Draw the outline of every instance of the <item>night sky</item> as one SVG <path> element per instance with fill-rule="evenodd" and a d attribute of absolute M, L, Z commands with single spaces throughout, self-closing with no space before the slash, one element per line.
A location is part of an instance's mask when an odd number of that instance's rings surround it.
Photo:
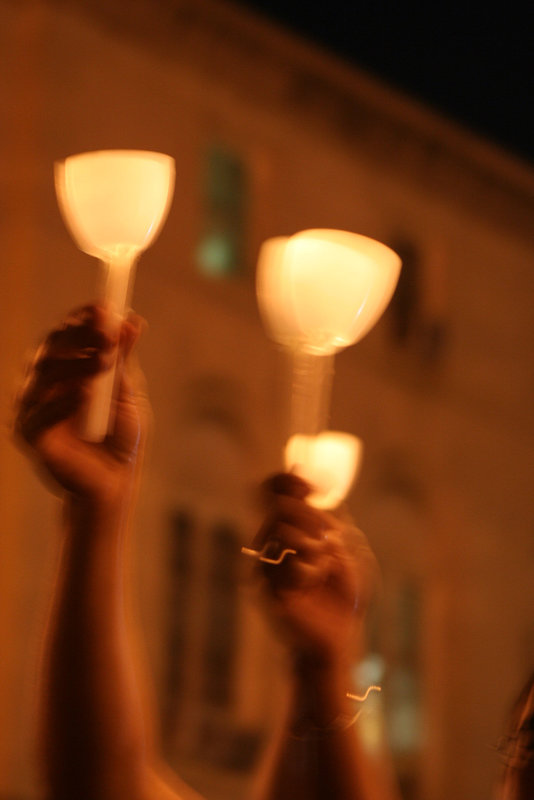
<path fill-rule="evenodd" d="M 320 4 L 310 0 L 234 0 L 344 58 L 468 128 L 534 164 L 534 8 L 527 0 L 495 3 L 467 0 L 460 4 L 454 1 L 417 3 L 373 0 L 328 0 Z"/>

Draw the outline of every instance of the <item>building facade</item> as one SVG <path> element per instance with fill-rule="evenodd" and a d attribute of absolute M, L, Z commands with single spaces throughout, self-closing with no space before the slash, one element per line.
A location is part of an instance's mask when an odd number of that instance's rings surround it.
<path fill-rule="evenodd" d="M 136 568 L 139 612 L 158 701 L 165 757 L 210 798 L 244 797 L 252 767 L 274 721 L 283 689 L 282 661 L 255 606 L 238 547 L 250 540 L 258 519 L 251 500 L 254 483 L 278 467 L 288 419 L 283 361 L 261 328 L 254 295 L 254 262 L 263 239 L 312 227 L 342 228 L 372 236 L 397 248 L 405 263 L 398 291 L 384 319 L 362 342 L 337 357 L 331 426 L 360 435 L 365 444 L 364 468 L 348 502 L 354 517 L 367 534 L 382 566 L 383 588 L 370 625 L 366 674 L 378 678 L 393 755 L 406 798 L 487 800 L 499 766 L 492 749 L 514 696 L 534 661 L 534 602 L 531 475 L 534 440 L 532 413 L 533 170 L 341 63 L 227 4 L 213 0 L 90 0 L 2 0 L 0 4 L 2 200 L 0 210 L 4 265 L 1 269 L 3 418 L 8 420 L 11 394 L 28 347 L 68 309 L 94 296 L 96 266 L 75 248 L 57 212 L 52 179 L 52 162 L 74 152 L 115 147 L 160 150 L 177 158 L 175 202 L 160 238 L 139 262 L 133 304 L 150 324 L 139 354 L 152 398 L 155 422 L 137 518 Z M 31 742 L 36 665 L 58 550 L 57 509 L 6 435 L 0 442 L 0 488 L 3 519 L 0 577 L 0 798 L 30 800 L 37 796 Z"/>

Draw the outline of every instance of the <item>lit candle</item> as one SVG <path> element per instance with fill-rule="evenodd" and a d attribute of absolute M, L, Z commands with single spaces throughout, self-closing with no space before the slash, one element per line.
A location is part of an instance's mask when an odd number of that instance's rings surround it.
<path fill-rule="evenodd" d="M 67 226 L 80 249 L 100 260 L 102 265 L 101 295 L 100 299 L 110 312 L 110 334 L 115 334 L 120 326 L 133 289 L 133 268 L 140 253 L 152 243 L 165 221 L 173 195 L 175 168 L 173 159 L 167 155 L 146 151 L 110 150 L 90 152 L 69 157 L 55 164 L 55 183 L 59 206 Z M 101 441 L 114 424 L 110 412 L 115 376 L 115 367 L 94 379 L 91 398 L 82 432 L 85 438 L 91 441 Z"/>
<path fill-rule="evenodd" d="M 359 234 L 327 229 L 305 230 L 290 237 L 275 237 L 264 242 L 259 254 L 257 274 L 257 293 L 260 312 L 269 335 L 290 353 L 293 360 L 292 411 L 291 432 L 313 435 L 327 427 L 330 389 L 334 354 L 361 339 L 375 324 L 388 304 L 398 280 L 401 264 L 398 255 L 386 245 Z"/>
<path fill-rule="evenodd" d="M 324 431 L 316 436 L 294 435 L 287 442 L 284 453 L 285 466 L 288 471 L 293 471 L 308 482 L 314 491 L 307 498 L 308 503 L 316 508 L 332 509 L 338 506 L 346 497 L 356 477 L 360 467 L 362 454 L 362 443 L 360 439 L 347 433 L 330 431 Z"/>

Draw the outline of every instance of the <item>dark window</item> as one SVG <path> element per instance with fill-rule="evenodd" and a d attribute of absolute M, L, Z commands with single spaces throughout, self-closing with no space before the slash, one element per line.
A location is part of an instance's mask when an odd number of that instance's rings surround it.
<path fill-rule="evenodd" d="M 197 248 L 197 262 L 199 270 L 206 275 L 214 277 L 222 277 L 242 273 L 244 266 L 244 249 L 245 217 L 247 201 L 247 179 L 245 166 L 240 158 L 234 153 L 219 146 L 214 146 L 208 152 L 206 160 L 203 184 L 204 210 L 204 223 L 200 241 Z"/>
<path fill-rule="evenodd" d="M 419 252 L 412 242 L 404 240 L 393 243 L 393 248 L 398 254 L 401 259 L 402 263 L 398 284 L 391 302 L 391 319 L 394 337 L 399 343 L 404 344 L 415 334 L 420 322 L 421 306 L 421 266 Z"/>
<path fill-rule="evenodd" d="M 394 341 L 417 356 L 424 367 L 439 363 L 446 347 L 447 332 L 446 321 L 446 299 L 444 293 L 445 266 L 439 254 L 424 258 L 416 245 L 408 239 L 401 238 L 392 243 L 392 247 L 400 256 L 402 263 L 399 281 L 391 302 L 388 314 Z"/>
<path fill-rule="evenodd" d="M 173 515 L 168 545 L 168 564 L 169 574 L 165 607 L 168 615 L 166 620 L 167 634 L 165 638 L 166 654 L 163 692 L 162 733 L 165 745 L 171 741 L 179 714 L 184 687 L 184 662 L 186 651 L 187 623 L 187 612 L 191 589 L 192 546 L 194 533 L 192 519 L 184 512 L 179 512 Z"/>
<path fill-rule="evenodd" d="M 238 614 L 237 574 L 239 549 L 237 533 L 227 524 L 221 524 L 213 530 L 212 541 L 209 586 L 209 598 L 207 636 L 204 660 L 204 691 L 206 702 L 219 707 L 228 705 L 232 699 L 234 671 L 234 658 L 236 649 Z"/>

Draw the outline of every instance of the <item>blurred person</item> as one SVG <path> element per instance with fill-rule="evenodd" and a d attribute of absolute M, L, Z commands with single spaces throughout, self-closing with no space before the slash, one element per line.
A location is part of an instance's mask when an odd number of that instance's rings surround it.
<path fill-rule="evenodd" d="M 172 773 L 159 759 L 153 717 L 154 703 L 141 674 L 128 599 L 130 527 L 147 430 L 148 404 L 132 362 L 132 351 L 141 331 L 141 319 L 132 315 L 123 324 L 115 340 L 107 334 L 106 311 L 93 305 L 72 313 L 61 326 L 51 332 L 36 353 L 17 401 L 16 431 L 46 479 L 63 500 L 62 549 L 42 663 L 38 729 L 40 767 L 46 800 L 199 800 L 199 795 Z M 364 616 L 375 572 L 375 561 L 362 534 L 334 516 L 311 508 L 305 501 L 310 487 L 293 475 L 279 475 L 264 485 L 265 520 L 253 543 L 254 549 L 277 553 L 286 548 L 296 552 L 278 564 L 258 564 L 270 617 L 286 645 L 290 663 L 290 700 L 283 727 L 273 739 L 254 790 L 256 800 L 392 800 L 396 795 L 389 769 L 363 751 L 353 724 L 357 710 L 346 692 L 351 688 L 350 668 L 354 638 L 361 640 Z M 118 383 L 114 432 L 99 444 L 85 442 L 78 433 L 79 413 L 86 403 L 93 377 L 109 367 L 119 352 Z"/>
<path fill-rule="evenodd" d="M 534 796 L 534 673 L 532 673 L 519 695 L 514 705 L 508 721 L 507 730 L 496 747 L 503 758 L 504 768 L 497 794 L 497 800 L 532 800 Z"/>

